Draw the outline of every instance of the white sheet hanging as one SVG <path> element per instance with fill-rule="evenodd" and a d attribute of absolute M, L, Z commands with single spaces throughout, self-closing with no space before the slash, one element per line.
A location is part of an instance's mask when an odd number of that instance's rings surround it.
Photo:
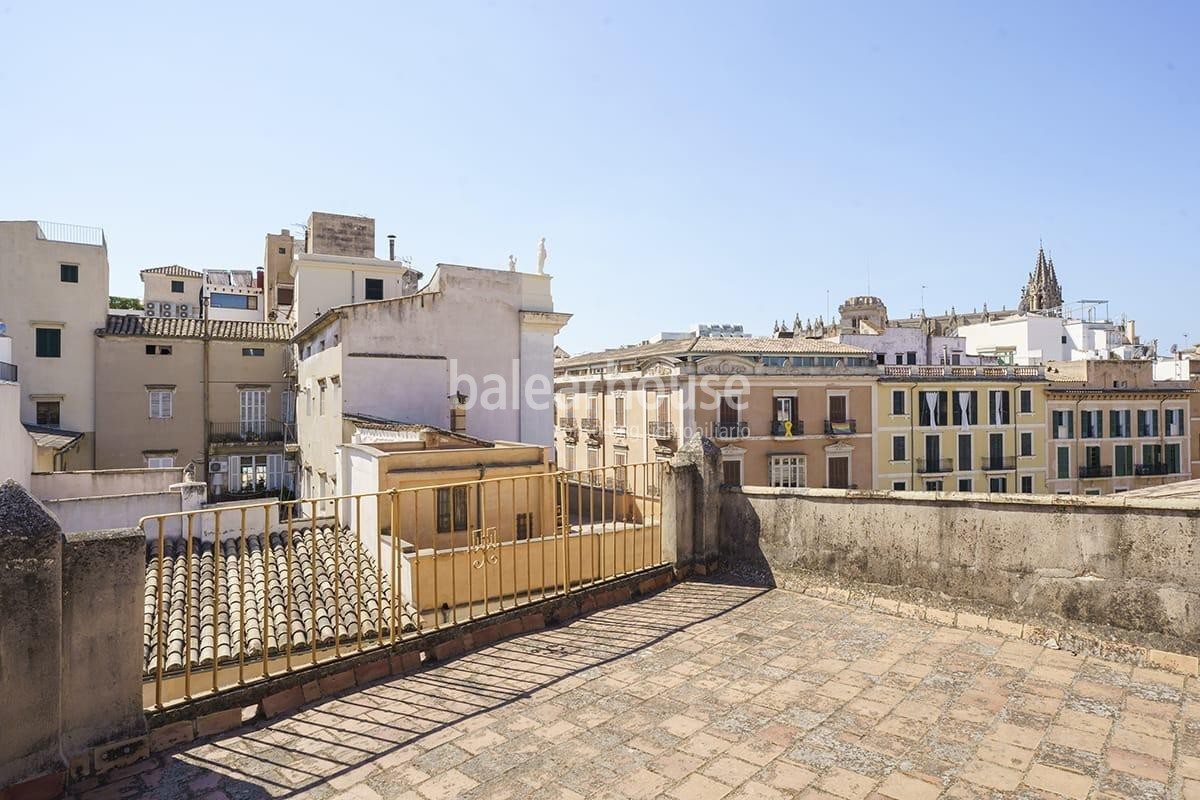
<path fill-rule="evenodd" d="M 935 427 L 937 423 L 938 393 L 933 391 L 925 393 L 926 404 L 929 411 L 930 425 Z"/>
<path fill-rule="evenodd" d="M 969 421 L 970 395 L 968 392 L 961 392 L 959 395 L 959 402 L 961 417 L 961 431 L 968 431 Z"/>

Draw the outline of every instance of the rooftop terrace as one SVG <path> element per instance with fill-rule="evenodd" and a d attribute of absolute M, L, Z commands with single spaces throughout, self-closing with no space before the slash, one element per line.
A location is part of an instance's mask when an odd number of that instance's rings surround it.
<path fill-rule="evenodd" d="M 965 631 L 782 590 L 695 581 L 552 628 L 511 638 L 456 659 L 358 688 L 235 733 L 190 744 L 107 774 L 103 785 L 79 784 L 77 797 L 147 797 L 560 798 L 828 798 L 1123 797 L 1195 797 L 1200 789 L 1200 689 L 1195 678 L 1065 652 L 984 631 Z"/>

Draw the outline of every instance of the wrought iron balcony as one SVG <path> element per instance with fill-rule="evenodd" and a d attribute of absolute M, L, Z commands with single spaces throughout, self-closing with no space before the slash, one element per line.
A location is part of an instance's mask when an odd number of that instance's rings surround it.
<path fill-rule="evenodd" d="M 804 424 L 802 420 L 792 421 L 790 432 L 788 429 L 788 421 L 773 420 L 771 424 L 772 436 L 798 436 L 804 434 Z"/>
<path fill-rule="evenodd" d="M 1154 476 L 1167 475 L 1171 473 L 1166 463 L 1152 463 L 1150 464 L 1139 464 L 1135 466 L 1135 475 L 1140 476 Z"/>
<path fill-rule="evenodd" d="M 209 423 L 209 442 L 213 444 L 243 444 L 282 443 L 285 439 L 285 424 L 275 420 L 268 421 L 214 422 Z"/>
<path fill-rule="evenodd" d="M 1084 465 L 1079 467 L 1079 476 L 1081 479 L 1104 478 L 1112 477 L 1114 468 L 1110 465 Z"/>
<path fill-rule="evenodd" d="M 932 474 L 949 473 L 954 471 L 953 463 L 953 459 L 917 459 L 916 472 L 923 474 Z"/>
<path fill-rule="evenodd" d="M 730 439 L 743 438 L 749 436 L 749 426 L 747 421 L 738 421 L 736 422 L 719 422 L 714 425 L 713 432 L 714 438 L 721 439 Z"/>
<path fill-rule="evenodd" d="M 668 421 L 650 421 L 648 424 L 648 433 L 651 438 L 662 440 L 667 439 L 673 439 L 675 435 L 673 424 Z"/>
<path fill-rule="evenodd" d="M 587 433 L 598 433 L 600 430 L 600 426 L 598 418 L 584 418 L 580 420 L 579 429 Z"/>
<path fill-rule="evenodd" d="M 1013 456 L 987 456 L 982 459 L 981 465 L 981 469 L 985 471 L 1010 471 L 1016 469 L 1016 458 Z"/>
<path fill-rule="evenodd" d="M 856 433 L 856 420 L 852 419 L 840 420 L 830 420 L 826 419 L 824 425 L 825 435 L 833 436 L 844 435 L 848 435 Z"/>
<path fill-rule="evenodd" d="M 18 367 L 14 364 L 0 361 L 0 381 L 14 382 L 18 382 Z"/>

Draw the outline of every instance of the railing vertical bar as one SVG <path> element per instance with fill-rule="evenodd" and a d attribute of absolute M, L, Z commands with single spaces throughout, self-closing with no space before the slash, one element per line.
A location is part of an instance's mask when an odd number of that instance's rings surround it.
<path fill-rule="evenodd" d="M 530 488 L 531 476 L 526 476 L 524 481 L 525 497 L 525 507 L 528 514 L 528 522 L 526 528 L 526 570 L 527 574 L 526 589 L 526 604 L 531 603 L 532 563 L 532 548 L 533 528 L 541 517 L 541 513 L 534 514 L 530 501 Z M 514 558 L 514 606 L 517 601 L 516 562 Z M 545 561 L 543 557 L 541 567 L 542 581 L 544 586 Z M 539 547 L 539 553 L 543 553 L 543 549 Z"/>
<path fill-rule="evenodd" d="M 287 673 L 292 671 L 292 630 L 291 626 L 294 608 L 294 582 L 292 552 L 294 540 L 294 506 L 289 505 L 287 522 L 285 550 L 287 577 L 287 588 L 285 596 L 285 661 Z"/>
<path fill-rule="evenodd" d="M 488 484 L 481 484 L 482 488 L 481 495 L 481 537 L 480 541 L 481 565 L 483 572 L 483 587 L 484 617 L 490 613 L 489 600 L 489 562 L 488 543 L 489 535 L 487 521 L 486 497 Z M 497 517 L 500 517 L 500 506 L 501 500 L 499 490 L 499 484 L 496 483 Z"/>
<path fill-rule="evenodd" d="M 213 612 L 212 651 L 212 692 L 218 691 L 219 673 L 218 667 L 219 659 L 220 628 L 219 607 L 221 564 L 222 555 L 220 542 L 221 534 L 221 528 L 220 523 L 221 511 L 216 509 L 214 517 L 214 543 L 213 550 L 214 572 Z"/>
<path fill-rule="evenodd" d="M 264 529 L 261 541 L 261 556 L 263 561 L 264 591 L 261 620 L 262 657 L 264 678 L 270 678 L 269 661 L 269 656 L 270 633 L 273 629 L 273 618 L 271 614 L 270 562 L 270 505 L 263 505 Z"/>
<path fill-rule="evenodd" d="M 240 551 L 238 560 L 239 588 L 237 595 L 239 599 L 239 643 L 238 666 L 238 685 L 244 684 L 244 672 L 246 643 L 245 632 L 246 602 L 245 579 L 245 566 L 247 553 L 246 542 L 246 510 L 243 506 L 240 510 Z"/>
<path fill-rule="evenodd" d="M 362 529 L 361 504 L 361 495 L 354 495 L 355 510 L 354 523 L 356 548 L 355 553 L 356 590 L 355 605 L 357 641 L 357 652 L 362 652 L 363 637 L 362 620 L 362 543 L 361 539 Z"/>
<path fill-rule="evenodd" d="M 457 612 L 458 612 L 459 597 L 457 593 L 457 575 L 458 553 L 455 545 L 456 537 L 455 525 L 453 523 L 453 491 L 451 491 L 451 523 L 449 533 L 451 564 L 451 600 L 449 604 L 451 608 L 451 618 L 454 625 L 458 624 Z M 433 492 L 435 524 L 436 530 L 437 502 L 436 488 Z M 468 530 L 470 526 L 470 515 L 468 506 Z M 469 578 L 469 550 L 468 552 L 468 580 Z"/>
<path fill-rule="evenodd" d="M 191 700 L 190 676 L 192 667 L 191 656 L 191 644 L 192 640 L 190 619 L 191 615 L 192 572 L 193 564 L 193 521 L 194 515 L 189 513 L 186 517 L 187 537 L 185 548 L 186 570 L 185 578 L 184 663 L 184 700 Z"/>
<path fill-rule="evenodd" d="M 165 541 L 164 520 L 160 517 L 156 519 L 158 528 L 157 589 L 155 607 L 157 622 L 156 684 L 155 688 L 156 706 L 160 711 L 163 707 L 163 675 L 165 659 L 165 627 L 169 613 L 169 601 L 166 605 L 168 613 L 164 613 L 164 573 Z"/>
<path fill-rule="evenodd" d="M 591 565 L 590 585 L 595 585 L 599 571 L 598 566 L 598 545 L 596 531 L 596 520 L 595 509 L 597 468 L 592 468 L 589 472 L 589 481 L 590 487 L 589 496 L 589 521 L 590 539 L 589 548 L 592 554 Z M 603 471 L 599 469 L 601 488 L 601 511 L 603 515 Z"/>
<path fill-rule="evenodd" d="M 432 548 L 433 588 L 433 600 L 431 606 L 433 610 L 434 630 L 440 629 L 441 619 L 438 601 L 439 597 L 438 538 L 436 528 L 436 507 L 435 510 L 435 524 L 430 532 Z M 419 492 L 414 491 L 412 494 L 414 499 L 413 504 L 413 517 L 415 526 L 414 537 L 416 547 L 419 553 L 420 545 L 419 537 L 420 535 Z M 420 606 L 416 606 L 420 615 Z"/>
<path fill-rule="evenodd" d="M 611 471 L 613 484 L 615 488 L 615 467 L 610 465 L 602 468 L 602 476 L 601 480 L 602 486 L 600 497 L 601 512 L 600 516 L 601 520 L 600 532 L 597 542 L 598 551 L 597 572 L 599 579 L 603 582 L 605 575 L 605 549 L 607 522 L 606 518 L 607 514 L 606 506 L 612 506 L 612 498 L 609 498 L 607 492 L 608 478 L 604 477 L 604 472 Z"/>
<path fill-rule="evenodd" d="M 317 665 L 318 634 L 317 575 L 317 544 L 318 540 L 317 519 L 317 500 L 313 499 L 310 503 L 310 546 L 311 568 L 311 583 L 309 600 L 311 621 L 310 658 L 312 664 Z"/>
<path fill-rule="evenodd" d="M 400 579 L 399 566 L 401 558 L 401 541 L 399 527 L 399 516 L 397 508 L 398 496 L 396 488 L 389 490 L 388 498 L 391 539 L 392 568 L 390 577 L 391 593 L 389 605 L 391 617 L 390 636 L 392 645 L 396 642 L 397 629 L 402 625 L 403 611 L 401 604 L 402 583 Z"/>
<path fill-rule="evenodd" d="M 665 476 L 666 462 L 656 462 L 655 468 L 656 472 L 655 512 L 655 531 L 657 543 L 655 547 L 655 565 L 661 564 L 664 560 L 662 550 L 662 493 Z"/>
<path fill-rule="evenodd" d="M 333 614 L 334 651 L 336 660 L 341 658 L 340 646 L 342 638 L 341 625 L 342 620 L 341 603 L 341 529 L 340 504 L 336 496 L 333 500 L 333 543 L 334 567 L 332 581 L 334 593 Z"/>
<path fill-rule="evenodd" d="M 584 515 L 583 479 L 584 471 L 576 472 L 577 478 L 577 513 L 578 531 L 577 540 L 578 562 L 577 566 L 580 571 L 579 589 L 584 587 L 583 547 L 584 523 L 583 525 Z"/>

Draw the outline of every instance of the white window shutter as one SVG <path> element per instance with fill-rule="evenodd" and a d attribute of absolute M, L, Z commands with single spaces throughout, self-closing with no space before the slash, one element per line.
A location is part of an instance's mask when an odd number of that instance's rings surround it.
<path fill-rule="evenodd" d="M 282 486 L 283 458 L 283 454 L 267 454 L 268 489 L 278 489 Z"/>
<path fill-rule="evenodd" d="M 230 491 L 238 491 L 242 488 L 241 484 L 240 465 L 240 456 L 230 456 L 228 459 L 228 470 L 229 476 L 227 480 L 227 485 Z"/>

